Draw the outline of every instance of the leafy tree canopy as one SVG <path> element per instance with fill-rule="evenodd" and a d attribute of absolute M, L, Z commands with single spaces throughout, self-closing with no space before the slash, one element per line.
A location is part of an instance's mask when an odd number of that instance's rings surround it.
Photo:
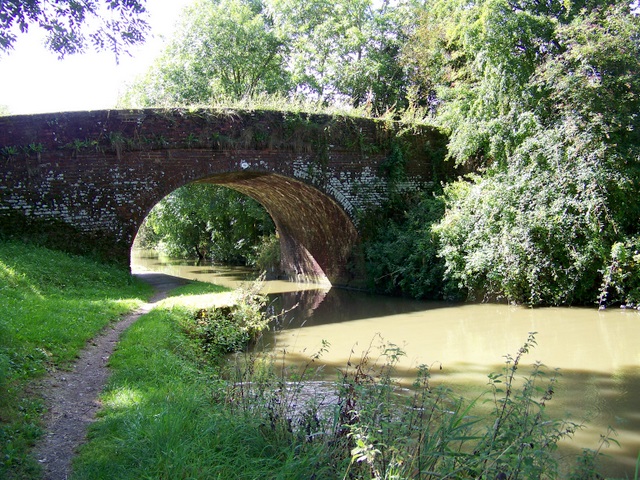
<path fill-rule="evenodd" d="M 142 245 L 149 247 L 156 247 L 171 255 L 180 256 L 197 256 L 202 259 L 207 258 L 223 263 L 234 264 L 249 264 L 256 254 L 256 246 L 262 243 L 262 237 L 274 233 L 274 226 L 271 218 L 260 204 L 248 197 L 228 188 L 206 184 L 191 184 L 178 189 L 158 203 L 150 213 L 141 232 Z"/>
<path fill-rule="evenodd" d="M 611 288 L 606 272 L 612 268 L 620 245 L 635 245 L 639 230 L 640 206 L 633 200 L 640 195 L 639 105 L 640 73 L 640 21 L 625 2 L 542 2 L 484 0 L 470 4 L 456 0 L 433 0 L 426 10 L 423 21 L 405 54 L 410 54 L 424 85 L 432 87 L 435 121 L 450 133 L 449 154 L 456 162 L 486 169 L 483 175 L 447 187 L 447 212 L 435 230 L 441 242 L 440 253 L 447 265 L 447 275 L 476 298 L 502 298 L 534 304 L 586 303 L 596 300 L 599 285 L 602 299 Z M 638 271 L 616 285 L 618 300 L 628 297 L 639 277 Z"/>
<path fill-rule="evenodd" d="M 369 107 L 373 112 L 382 113 L 387 109 L 404 108 L 406 101 L 405 69 L 400 63 L 400 48 L 415 24 L 417 0 L 402 0 L 391 5 L 385 1 L 379 5 L 371 0 L 311 0 L 304 2 L 285 0 L 199 0 L 184 12 L 181 25 L 171 43 L 149 72 L 135 83 L 120 102 L 126 106 L 152 106 L 184 104 L 203 104 L 222 99 L 237 99 L 275 93 L 284 97 L 299 96 L 324 102 Z"/>
<path fill-rule="evenodd" d="M 413 67 L 415 75 L 423 85 L 429 85 L 435 95 L 431 100 L 437 110 L 436 120 L 451 134 L 450 155 L 458 162 L 504 163 L 518 145 L 536 129 L 563 120 L 563 113 L 581 111 L 583 115 L 599 114 L 611 127 L 614 121 L 624 129 L 638 119 L 627 113 L 636 107 L 638 100 L 633 93 L 637 85 L 638 18 L 631 13 L 628 3 L 619 1 L 616 5 L 596 0 L 568 2 L 555 0 L 548 2 L 486 0 L 470 3 L 463 0 L 432 0 L 427 5 L 419 27 L 404 51 L 405 61 Z M 624 127 L 614 113 L 623 102 L 626 119 Z M 601 109 L 610 98 L 616 98 L 606 111 Z"/>
<path fill-rule="evenodd" d="M 399 61 L 402 46 L 415 26 L 416 12 L 421 3 L 413 0 L 401 0 L 397 2 L 374 2 L 370 0 L 312 0 L 304 2 L 293 0 L 272 0 L 271 5 L 275 17 L 282 25 L 290 41 L 289 64 L 295 84 L 295 93 L 313 97 L 328 103 L 345 103 L 357 106 L 368 106 L 374 113 L 381 114 L 388 109 L 403 109 L 406 105 L 407 83 L 405 70 Z"/>
<path fill-rule="evenodd" d="M 46 30 L 46 46 L 61 57 L 84 51 L 89 43 L 98 50 L 111 50 L 117 57 L 129 47 L 143 41 L 148 28 L 144 18 L 146 11 L 144 6 L 145 0 L 58 0 L 54 2 L 43 0 L 1 0 L 0 5 L 0 53 L 11 50 L 19 34 L 26 34 L 30 27 L 34 25 Z"/>
<path fill-rule="evenodd" d="M 143 79 L 137 83 L 125 97 L 125 101 L 145 106 L 206 103 L 215 98 L 238 98 L 287 90 L 289 82 L 284 66 L 285 40 L 275 27 L 260 1 L 228 0 L 215 1 L 207 0 L 198 0 L 184 12 L 175 38 Z"/>

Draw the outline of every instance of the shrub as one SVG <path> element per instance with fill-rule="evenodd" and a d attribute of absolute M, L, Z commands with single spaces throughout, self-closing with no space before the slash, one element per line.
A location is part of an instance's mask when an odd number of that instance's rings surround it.
<path fill-rule="evenodd" d="M 236 300 L 232 306 L 214 307 L 207 309 L 201 309 L 194 313 L 192 317 L 184 321 L 183 326 L 187 334 L 199 342 L 203 351 L 209 356 L 216 357 L 241 350 L 257 337 L 269 324 L 271 317 L 265 313 L 266 297 L 257 293 L 263 284 L 261 278 L 251 284 L 236 291 Z"/>
<path fill-rule="evenodd" d="M 610 261 L 603 274 L 603 281 L 601 289 L 600 304 L 603 305 L 614 302 L 620 302 L 629 306 L 640 303 L 640 263 L 640 236 L 636 236 L 628 239 L 624 242 L 615 242 L 611 248 Z"/>
<path fill-rule="evenodd" d="M 603 151 L 594 150 L 589 153 L 589 138 L 573 137 L 571 146 L 561 146 L 562 130 L 544 133 L 526 143 L 514 158 L 514 163 L 503 169 L 448 185 L 445 189 L 447 211 L 442 221 L 434 229 L 442 246 L 440 252 L 446 263 L 446 276 L 469 291 L 470 297 L 482 300 L 504 300 L 536 305 L 595 304 L 611 244 L 618 238 L 615 223 L 610 221 L 611 205 L 607 196 L 608 185 L 616 184 L 618 175 L 604 162 Z M 579 161 L 569 157 L 571 149 L 585 150 Z"/>
<path fill-rule="evenodd" d="M 272 234 L 261 237 L 260 243 L 254 247 L 254 257 L 250 259 L 250 263 L 259 269 L 259 271 L 266 272 L 267 277 L 277 277 L 280 270 L 280 242 L 277 234 Z"/>
<path fill-rule="evenodd" d="M 457 298 L 460 294 L 452 284 L 447 284 L 444 279 L 444 260 L 438 256 L 439 244 L 432 230 L 433 225 L 440 221 L 444 213 L 444 200 L 430 192 L 426 191 L 415 194 L 398 205 L 388 205 L 384 212 L 373 212 L 370 218 L 364 220 L 365 230 L 363 249 L 369 286 L 372 290 L 387 294 L 393 294 L 425 299 Z"/>

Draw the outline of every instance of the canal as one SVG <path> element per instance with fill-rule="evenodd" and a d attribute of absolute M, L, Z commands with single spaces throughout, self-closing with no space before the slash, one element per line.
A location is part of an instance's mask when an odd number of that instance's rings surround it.
<path fill-rule="evenodd" d="M 561 375 L 556 394 L 548 409 L 553 416 L 562 416 L 585 424 L 572 441 L 563 443 L 562 452 L 573 453 L 584 448 L 595 449 L 610 427 L 616 430 L 611 437 L 621 445 L 612 443 L 601 462 L 608 476 L 632 479 L 640 446 L 640 312 L 628 309 L 566 308 L 531 308 L 491 304 L 449 304 L 441 302 L 426 302 L 368 294 L 316 285 L 276 281 L 265 282 L 264 292 L 271 295 L 277 310 L 294 308 L 263 336 L 258 346 L 262 351 L 277 353 L 287 350 L 287 362 L 305 363 L 326 341 L 331 347 L 321 358 L 326 378 L 335 379 L 337 369 L 345 366 L 350 357 L 359 358 L 365 350 L 382 342 L 395 344 L 405 352 L 398 367 L 398 380 L 410 385 L 418 365 L 425 364 L 431 367 L 433 383 L 444 383 L 471 397 L 486 387 L 489 373 L 501 371 L 505 354 L 515 354 L 531 332 L 536 332 L 537 346 L 523 359 L 523 366 L 541 361 L 551 372 L 558 367 Z M 132 271 L 149 270 L 162 272 L 190 279 L 211 282 L 234 288 L 256 277 L 250 269 L 204 265 L 198 266 L 188 262 L 162 259 L 148 252 L 133 251 Z"/>

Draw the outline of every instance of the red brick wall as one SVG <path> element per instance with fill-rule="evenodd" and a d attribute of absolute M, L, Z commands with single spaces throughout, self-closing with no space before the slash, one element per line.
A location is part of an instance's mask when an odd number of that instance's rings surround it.
<path fill-rule="evenodd" d="M 409 160 L 406 166 L 408 188 L 431 180 L 441 169 L 443 137 L 430 129 L 404 134 L 399 126 L 371 120 L 277 112 L 251 112 L 163 110 L 70 112 L 0 118 L 0 228 L 12 228 L 17 215 L 28 223 L 66 225 L 81 242 L 103 245 L 107 256 L 128 262 L 130 247 L 140 225 L 152 207 L 162 198 L 177 188 L 195 181 L 223 184 L 253 197 L 264 205 L 273 217 L 282 238 L 283 265 L 288 273 L 299 278 L 325 275 L 334 283 L 347 281 L 346 265 L 353 245 L 357 242 L 356 213 L 382 201 L 386 194 L 386 179 L 379 174 L 380 166 L 388 157 L 393 141 L 401 135 Z"/>

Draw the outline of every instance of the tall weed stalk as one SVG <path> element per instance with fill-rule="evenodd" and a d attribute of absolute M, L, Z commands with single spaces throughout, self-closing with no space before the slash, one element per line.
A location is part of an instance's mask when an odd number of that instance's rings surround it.
<path fill-rule="evenodd" d="M 524 344 L 514 356 L 507 354 L 503 371 L 489 375 L 488 390 L 472 401 L 459 397 L 448 387 L 431 385 L 429 367 L 421 365 L 412 389 L 401 389 L 394 377 L 397 362 L 404 353 L 396 346 L 382 341 L 376 346 L 372 343 L 359 359 L 351 358 L 333 387 L 334 393 L 328 394 L 329 384 L 313 381 L 313 364 L 328 347 L 326 343 L 292 381 L 285 373 L 275 374 L 275 360 L 249 356 L 241 369 L 237 368 L 225 398 L 227 404 L 245 414 L 262 416 L 263 433 L 295 446 L 297 455 L 307 455 L 313 451 L 315 460 L 311 463 L 318 469 L 315 478 L 372 479 L 414 479 L 469 478 L 507 479 L 558 478 L 560 469 L 554 453 L 560 440 L 571 436 L 581 426 L 568 421 L 548 418 L 545 407 L 553 397 L 558 375 L 557 371 L 548 373 L 542 364 L 534 363 L 531 373 L 520 379 L 517 375 L 523 358 L 535 345 L 535 334 L 531 333 Z M 591 456 L 587 466 L 582 465 L 581 474 L 595 475 L 595 456 Z M 482 406 L 483 401 L 489 403 L 489 412 Z"/>

